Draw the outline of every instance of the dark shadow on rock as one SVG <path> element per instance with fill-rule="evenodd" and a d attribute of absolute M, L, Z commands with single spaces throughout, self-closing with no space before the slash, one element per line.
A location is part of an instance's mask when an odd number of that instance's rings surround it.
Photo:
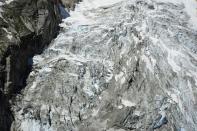
<path fill-rule="evenodd" d="M 9 106 L 9 102 L 5 95 L 0 91 L 0 130 L 3 131 L 10 131 L 10 127 L 14 118 L 13 117 L 12 113 Z"/>
<path fill-rule="evenodd" d="M 62 4 L 58 4 L 58 5 L 62 19 L 67 19 L 65 18 L 70 17 L 70 14 L 66 11 L 64 6 Z"/>

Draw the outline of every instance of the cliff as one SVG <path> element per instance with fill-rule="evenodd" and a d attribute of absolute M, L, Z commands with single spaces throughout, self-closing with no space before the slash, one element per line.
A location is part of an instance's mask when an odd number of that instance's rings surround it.
<path fill-rule="evenodd" d="M 32 62 L 32 58 L 35 54 L 39 54 L 51 43 L 52 39 L 56 37 L 60 29 L 59 24 L 61 21 L 61 15 L 59 7 L 60 5 L 53 0 L 4 0 L 0 2 L 0 104 L 1 102 L 0 111 L 0 130 L 5 131 L 9 130 L 10 124 L 13 119 L 12 114 L 10 111 L 9 102 L 16 94 L 20 93 L 20 91 L 26 84 L 26 80 L 31 70 Z M 67 3 L 66 8 L 73 7 L 73 3 Z"/>

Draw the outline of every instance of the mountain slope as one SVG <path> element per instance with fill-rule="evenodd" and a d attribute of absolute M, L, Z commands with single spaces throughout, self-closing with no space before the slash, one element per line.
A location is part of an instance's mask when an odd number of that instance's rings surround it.
<path fill-rule="evenodd" d="M 65 20 L 61 25 L 62 31 L 58 36 L 51 44 L 49 48 L 45 50 L 43 54 L 34 57 L 34 67 L 28 79 L 28 85 L 23 91 L 21 95 L 18 95 L 12 107 L 14 112 L 15 121 L 12 126 L 12 130 L 37 131 L 97 131 L 124 131 L 128 130 L 145 131 L 151 130 L 166 131 L 197 131 L 197 125 L 197 44 L 197 29 L 194 23 L 196 21 L 195 14 L 196 3 L 192 0 L 185 1 L 151 0 L 85 0 L 76 7 L 75 11 L 71 12 L 71 17 Z"/>

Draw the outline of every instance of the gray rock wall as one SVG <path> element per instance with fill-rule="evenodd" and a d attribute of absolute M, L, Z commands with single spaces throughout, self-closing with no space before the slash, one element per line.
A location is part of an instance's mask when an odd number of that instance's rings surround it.
<path fill-rule="evenodd" d="M 53 38 L 57 36 L 59 29 L 59 24 L 61 21 L 61 16 L 59 10 L 58 4 L 53 0 L 15 0 L 9 3 L 6 1 L 0 1 L 0 104 L 0 131 L 8 131 L 12 120 L 13 120 L 12 115 L 9 109 L 9 105 L 8 101 L 14 97 L 16 93 L 20 93 L 20 91 L 26 84 L 26 79 L 31 69 L 32 58 L 35 54 L 39 54 L 46 48 Z"/>
<path fill-rule="evenodd" d="M 11 94 L 17 90 L 18 86 L 23 86 L 23 78 L 27 68 L 27 59 L 37 53 L 41 53 L 42 51 L 57 34 L 59 29 L 58 25 L 61 21 L 61 17 L 59 13 L 58 7 L 54 4 L 53 0 L 46 1 L 42 0 L 37 1 L 27 0 L 17 0 L 7 4 L 3 5 L 2 9 L 3 11 L 1 21 L 2 24 L 0 29 L 2 33 L 1 36 L 1 45 L 6 47 L 2 47 L 1 55 L 2 59 L 0 60 L 5 64 L 5 69 L 3 73 L 0 73 L 5 75 L 5 83 L 1 82 L 2 87 L 4 87 L 3 91 L 7 94 Z"/>

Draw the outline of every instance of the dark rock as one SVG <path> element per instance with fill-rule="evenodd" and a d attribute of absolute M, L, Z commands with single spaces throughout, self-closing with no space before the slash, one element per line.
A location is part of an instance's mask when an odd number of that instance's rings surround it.
<path fill-rule="evenodd" d="M 4 72 L 3 76 L 4 80 L 2 78 L 1 81 L 2 89 L 5 94 L 10 95 L 17 92 L 20 88 L 24 86 L 24 82 L 27 74 L 28 74 L 28 59 L 34 55 L 34 54 L 38 54 L 42 52 L 42 51 L 58 33 L 59 28 L 58 26 L 61 21 L 60 11 L 58 6 L 54 4 L 53 0 L 44 1 L 44 0 L 33 1 L 31 0 L 16 0 L 8 4 L 3 5 L 4 14 L 2 14 L 3 18 L 0 23 L 4 23 L 4 27 L 0 29 L 2 33 L 0 37 L 5 39 L 1 39 L 1 55 L 0 53 L 1 59 L 1 63 L 7 68 L 2 72 Z"/>
<path fill-rule="evenodd" d="M 0 105 L 1 103 L 0 108 L 0 130 L 3 131 L 8 131 L 10 130 L 10 126 L 12 122 L 13 118 L 14 119 L 10 110 L 10 107 L 9 106 L 7 97 L 0 91 Z"/>
<path fill-rule="evenodd" d="M 153 10 L 154 9 L 156 8 L 152 5 L 149 5 L 148 8 Z"/>

